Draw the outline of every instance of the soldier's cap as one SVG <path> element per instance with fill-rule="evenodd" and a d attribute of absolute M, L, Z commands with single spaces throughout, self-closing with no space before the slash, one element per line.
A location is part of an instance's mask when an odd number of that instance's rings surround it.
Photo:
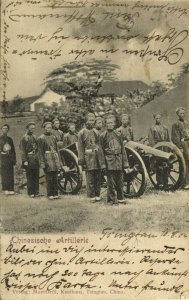
<path fill-rule="evenodd" d="M 153 116 L 154 120 L 158 115 L 161 116 L 161 114 L 159 113 L 154 113 Z"/>
<path fill-rule="evenodd" d="M 4 124 L 1 128 L 5 127 L 9 128 L 7 129 L 10 130 L 10 126 L 8 124 Z"/>
<path fill-rule="evenodd" d="M 100 116 L 99 116 L 97 117 L 96 118 L 96 123 L 98 121 L 102 121 L 104 119 Z"/>
<path fill-rule="evenodd" d="M 95 118 L 95 114 L 91 113 L 88 113 L 87 116 L 87 120 L 90 118 Z"/>
<path fill-rule="evenodd" d="M 52 122 L 48 121 L 43 123 L 43 128 L 45 128 L 48 124 L 52 125 Z"/>
<path fill-rule="evenodd" d="M 60 119 L 57 118 L 53 119 L 52 123 L 54 124 L 57 120 L 59 123 L 59 120 Z"/>
<path fill-rule="evenodd" d="M 129 115 L 130 114 L 125 113 L 121 114 L 121 118 L 123 118 L 125 116 L 129 117 Z"/>
<path fill-rule="evenodd" d="M 106 118 L 106 123 L 107 121 L 108 120 L 114 120 L 115 122 L 116 119 L 114 115 L 107 115 Z"/>
<path fill-rule="evenodd" d="M 75 125 L 73 126 L 77 125 L 73 122 L 69 122 L 68 125 L 69 127 Z"/>
<path fill-rule="evenodd" d="M 176 112 L 177 116 L 178 114 L 181 110 L 185 111 L 185 108 L 181 107 L 180 107 L 178 108 L 177 108 L 175 112 Z"/>
<path fill-rule="evenodd" d="M 30 122 L 26 125 L 26 129 L 28 129 L 31 125 L 35 125 L 35 122 Z"/>
<path fill-rule="evenodd" d="M 61 121 L 65 121 L 66 119 L 66 117 L 62 116 L 60 118 Z"/>

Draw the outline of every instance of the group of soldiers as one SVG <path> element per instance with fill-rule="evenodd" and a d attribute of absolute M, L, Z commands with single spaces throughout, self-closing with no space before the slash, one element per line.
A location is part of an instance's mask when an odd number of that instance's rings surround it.
<path fill-rule="evenodd" d="M 53 122 L 47 121 L 43 123 L 43 134 L 38 137 L 34 134 L 36 127 L 34 122 L 29 122 L 26 126 L 26 132 L 22 138 L 19 146 L 21 154 L 22 164 L 22 168 L 24 168 L 26 172 L 27 184 L 27 194 L 32 198 L 40 196 L 39 189 L 39 172 L 40 168 L 44 170 L 46 179 L 47 195 L 49 199 L 54 199 L 59 198 L 58 191 L 58 173 L 62 166 L 62 162 L 59 153 L 58 148 L 65 147 L 78 141 L 74 122 L 68 125 L 69 131 L 64 135 L 62 131 L 59 129 L 60 123 L 58 119 L 54 119 Z M 8 124 L 4 124 L 2 127 L 2 134 L 0 138 L 0 148 L 2 188 L 6 195 L 10 195 L 14 194 L 14 166 L 16 163 L 16 154 L 14 144 L 12 138 L 7 135 L 10 128 Z"/>
<path fill-rule="evenodd" d="M 43 124 L 44 133 L 37 138 L 34 134 L 35 128 L 35 123 L 31 122 L 27 124 L 25 133 L 20 142 L 20 148 L 22 160 L 22 166 L 26 171 L 28 195 L 32 198 L 39 196 L 39 170 L 41 167 L 44 171 L 46 179 L 47 196 L 50 200 L 59 198 L 58 189 L 58 174 L 61 169 L 66 167 L 62 158 L 60 158 L 59 149 L 77 143 L 78 155 L 78 163 L 85 172 L 86 180 L 87 195 L 91 202 L 96 202 L 101 200 L 100 196 L 103 174 L 106 170 L 107 182 L 107 204 L 112 205 L 116 205 L 120 202 L 124 201 L 123 186 L 123 172 L 129 173 L 130 171 L 125 145 L 129 141 L 134 139 L 133 131 L 128 114 L 121 115 L 121 126 L 116 129 L 116 121 L 114 115 L 108 115 L 105 120 L 100 117 L 96 117 L 92 112 L 87 115 L 85 126 L 76 134 L 75 123 L 70 123 L 66 135 L 60 128 L 60 124 L 59 120 L 55 118 L 52 122 L 46 120 Z M 189 129 L 188 124 L 185 120 L 185 109 L 181 107 L 176 110 L 178 121 L 172 125 L 171 139 L 168 129 L 161 121 L 161 115 L 158 113 L 154 115 L 154 125 L 150 128 L 148 136 L 149 145 L 153 146 L 159 142 L 164 141 L 172 141 L 182 151 L 186 164 L 186 179 L 184 188 L 189 190 Z M 14 194 L 14 166 L 16 163 L 16 157 L 14 145 L 12 138 L 8 136 L 9 126 L 7 123 L 2 126 L 2 134 L 0 138 L 0 147 L 2 188 L 6 195 Z M 160 187 L 165 184 L 166 177 L 165 174 L 157 174 L 157 180 Z"/>

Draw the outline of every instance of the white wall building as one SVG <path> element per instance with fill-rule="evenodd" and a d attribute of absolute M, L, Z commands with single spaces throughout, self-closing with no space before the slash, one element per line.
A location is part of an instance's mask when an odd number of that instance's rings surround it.
<path fill-rule="evenodd" d="M 61 102 L 65 102 L 66 98 L 64 95 L 60 95 L 52 91 L 52 90 L 48 88 L 44 90 L 44 91 L 37 100 L 34 101 L 30 106 L 30 111 L 36 111 L 38 107 L 45 106 L 50 106 L 54 103 L 56 103 L 59 107 L 61 104 Z"/>

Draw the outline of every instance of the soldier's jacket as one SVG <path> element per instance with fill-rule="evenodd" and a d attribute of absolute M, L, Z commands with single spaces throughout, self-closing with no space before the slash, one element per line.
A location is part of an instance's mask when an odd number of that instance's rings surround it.
<path fill-rule="evenodd" d="M 0 138 L 0 159 L 1 167 L 6 166 L 6 167 L 10 165 L 11 166 L 16 164 L 16 154 L 14 144 L 12 138 L 6 135 L 1 135 Z"/>
<path fill-rule="evenodd" d="M 44 113 L 43 118 L 43 123 L 44 123 L 48 121 L 52 121 L 52 120 L 49 113 Z"/>
<path fill-rule="evenodd" d="M 153 146 L 159 142 L 166 141 L 170 141 L 169 132 L 167 127 L 161 124 L 159 125 L 155 125 L 151 127 L 148 135 L 149 145 L 152 146 Z"/>
<path fill-rule="evenodd" d="M 117 130 L 118 133 L 122 134 L 123 138 L 124 143 L 125 142 L 132 141 L 134 140 L 133 131 L 132 127 L 130 126 L 125 126 L 127 127 L 120 126 Z"/>
<path fill-rule="evenodd" d="M 28 168 L 35 168 L 39 167 L 38 153 L 37 148 L 37 139 L 35 135 L 26 133 L 21 140 L 20 143 L 19 148 L 20 146 L 21 154 L 22 164 L 25 164 L 23 163 L 28 162 Z"/>
<path fill-rule="evenodd" d="M 180 148 L 182 148 L 182 141 L 180 140 L 185 140 L 185 141 L 189 140 L 189 123 L 188 125 L 186 121 L 182 121 L 180 119 L 179 121 L 172 125 L 172 139 L 173 143 L 179 147 Z"/>
<path fill-rule="evenodd" d="M 78 141 L 78 137 L 76 133 L 71 133 L 69 132 L 65 134 L 64 137 L 63 143 L 63 147 L 66 147 L 75 143 Z"/>
<path fill-rule="evenodd" d="M 115 130 L 111 131 L 106 130 L 101 136 L 101 142 L 105 157 L 106 165 L 107 170 L 122 170 L 128 167 L 129 167 L 127 155 L 124 147 L 122 135 Z"/>
<path fill-rule="evenodd" d="M 58 171 L 60 169 L 61 165 L 60 156 L 59 157 L 57 142 L 55 136 L 52 134 L 42 134 L 38 139 L 38 155 L 39 159 L 40 167 L 44 169 L 48 172 L 54 171 Z"/>
<path fill-rule="evenodd" d="M 172 137 L 172 141 L 178 148 L 183 149 L 184 153 L 185 159 L 189 160 L 189 125 L 186 121 L 182 120 L 184 121 L 179 120 L 179 121 L 172 125 L 172 134 L 171 132 Z"/>
<path fill-rule="evenodd" d="M 100 135 L 104 132 L 104 128 L 100 129 L 101 130 L 94 128 L 95 132 L 99 133 Z"/>
<path fill-rule="evenodd" d="M 58 129 L 54 129 L 53 128 L 52 133 L 55 137 L 58 143 L 58 141 L 63 141 L 64 135 L 62 131 L 63 130 Z"/>
<path fill-rule="evenodd" d="M 104 169 L 105 167 L 105 160 L 101 144 L 100 134 L 93 129 L 89 129 L 85 128 L 79 132 L 78 137 L 78 161 L 80 165 L 86 166 L 86 170 Z"/>
<path fill-rule="evenodd" d="M 54 128 L 52 131 L 52 133 L 55 137 L 59 148 L 63 147 L 64 133 L 63 134 L 62 130 Z"/>

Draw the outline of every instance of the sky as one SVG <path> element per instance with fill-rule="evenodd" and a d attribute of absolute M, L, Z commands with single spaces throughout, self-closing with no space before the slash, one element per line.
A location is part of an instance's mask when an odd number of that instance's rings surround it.
<path fill-rule="evenodd" d="M 8 25 L 6 34 L 5 32 L 2 40 L 8 39 L 8 51 L 4 56 L 9 64 L 8 75 L 9 81 L 7 82 L 6 93 L 7 101 L 13 98 L 17 95 L 24 97 L 28 97 L 41 94 L 45 86 L 44 82 L 47 75 L 53 70 L 60 67 L 63 64 L 75 60 L 76 55 L 68 53 L 72 50 L 89 51 L 87 54 L 79 56 L 78 60 L 86 61 L 93 58 L 98 59 L 109 59 L 120 67 L 116 74 L 117 80 L 140 80 L 149 84 L 153 81 L 159 80 L 162 81 L 167 81 L 167 75 L 171 73 L 178 73 L 182 64 L 189 61 L 188 51 L 189 45 L 189 37 L 187 36 L 188 24 L 188 12 L 181 17 L 178 13 L 168 14 L 171 1 L 153 2 L 153 5 L 158 5 L 167 4 L 167 9 L 134 8 L 134 2 L 122 2 L 129 5 L 129 8 L 121 7 L 103 7 L 92 9 L 88 7 L 76 9 L 72 8 L 61 8 L 53 9 L 45 6 L 55 0 L 41 0 L 41 4 L 37 6 L 22 5 L 8 8 L 4 19 Z M 157 57 L 149 56 L 142 58 L 134 55 L 124 54 L 123 50 L 145 49 L 147 45 L 144 42 L 144 37 L 154 35 L 159 35 L 159 40 L 151 40 L 148 45 L 154 50 L 163 50 L 174 46 L 175 40 L 179 43 L 174 47 L 183 49 L 183 54 L 181 60 L 176 64 L 172 65 L 165 61 L 158 61 Z M 77 36 L 88 37 L 100 36 L 110 35 L 118 36 L 138 36 L 127 41 L 105 41 L 100 44 L 95 41 L 88 38 L 86 42 L 82 43 L 76 39 Z M 75 11 L 80 14 L 87 17 L 92 10 L 94 22 L 85 26 L 79 21 L 66 22 L 65 14 L 73 13 Z M 61 56 L 54 58 L 50 55 L 25 53 L 28 51 L 61 51 Z M 64 17 L 53 18 L 49 16 L 41 20 L 35 16 L 40 14 L 60 14 Z M 113 54 L 103 54 L 100 49 L 113 49 L 120 49 Z M 186 8 L 186 3 L 174 2 L 175 7 Z M 89 55 L 91 50 L 95 50 L 94 55 Z M 171 33 L 166 37 L 167 32 Z M 176 58 L 173 54 L 172 59 Z M 25 14 L 31 17 L 23 16 Z M 60 37 L 68 37 L 67 39 Z"/>

